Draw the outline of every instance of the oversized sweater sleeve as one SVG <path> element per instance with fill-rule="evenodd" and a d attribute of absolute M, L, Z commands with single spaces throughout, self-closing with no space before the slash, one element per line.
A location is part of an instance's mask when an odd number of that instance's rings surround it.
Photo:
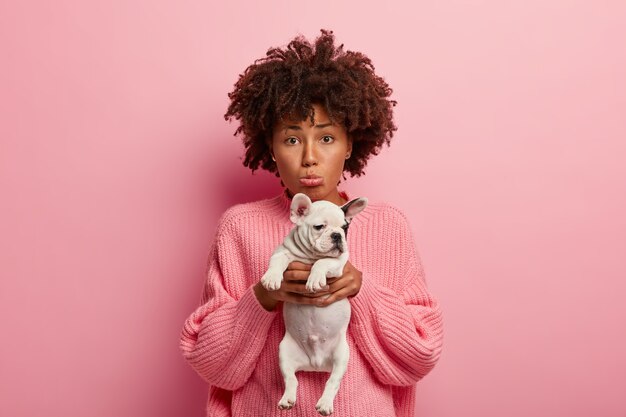
<path fill-rule="evenodd" d="M 372 368 L 377 378 L 383 383 L 391 385 L 406 386 L 416 383 L 432 369 L 438 360 L 442 349 L 443 333 L 442 313 L 437 299 L 430 294 L 427 288 L 421 260 L 417 251 L 409 223 L 401 211 L 393 208 L 393 221 L 386 230 L 394 232 L 384 241 L 386 245 L 392 245 L 383 252 L 399 258 L 388 264 L 398 266 L 383 273 L 393 275 L 386 277 L 377 277 L 363 273 L 361 289 L 357 295 L 350 298 L 352 310 L 351 330 L 358 347 Z M 380 283 L 398 282 L 395 289 Z"/>
<path fill-rule="evenodd" d="M 254 370 L 259 355 L 265 343 L 270 326 L 278 312 L 265 310 L 256 298 L 252 286 L 248 287 L 240 298 L 236 298 L 226 290 L 225 279 L 220 266 L 222 262 L 242 262 L 240 249 L 234 242 L 232 222 L 225 213 L 219 221 L 214 242 L 208 258 L 204 289 L 200 305 L 185 321 L 180 338 L 180 348 L 184 357 L 196 372 L 208 383 L 227 390 L 234 390 L 244 385 Z M 228 277 L 232 280 L 244 278 Z"/>

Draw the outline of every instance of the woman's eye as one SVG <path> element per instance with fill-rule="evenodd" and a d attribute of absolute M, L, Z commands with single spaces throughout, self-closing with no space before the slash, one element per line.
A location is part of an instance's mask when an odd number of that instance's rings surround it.
<path fill-rule="evenodd" d="M 290 143 L 288 144 L 293 144 L 297 143 L 298 139 L 294 137 L 290 137 L 288 138 L 287 138 L 286 142 Z M 292 140 L 295 141 L 297 142 L 292 142 Z"/>
<path fill-rule="evenodd" d="M 317 230 L 321 230 L 324 226 L 325 225 L 316 225 L 313 227 Z"/>
<path fill-rule="evenodd" d="M 334 142 L 334 138 L 331 136 L 330 136 L 327 135 L 322 137 L 322 141 L 324 141 L 326 143 L 332 143 L 333 140 Z M 330 139 L 330 141 L 325 141 L 326 138 Z"/>

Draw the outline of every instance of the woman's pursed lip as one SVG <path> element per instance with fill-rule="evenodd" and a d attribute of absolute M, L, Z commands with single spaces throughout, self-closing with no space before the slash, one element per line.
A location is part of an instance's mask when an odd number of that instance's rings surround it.
<path fill-rule="evenodd" d="M 317 186 L 322 185 L 324 181 L 322 177 L 314 176 L 309 176 L 305 177 L 301 177 L 299 181 L 301 185 L 306 186 Z"/>

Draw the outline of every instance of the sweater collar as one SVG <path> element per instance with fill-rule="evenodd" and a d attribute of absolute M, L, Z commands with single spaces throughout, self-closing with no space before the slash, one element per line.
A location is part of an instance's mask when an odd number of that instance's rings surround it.
<path fill-rule="evenodd" d="M 278 198 L 279 198 L 280 204 L 282 211 L 287 213 L 288 214 L 289 214 L 291 205 L 291 201 L 292 199 L 288 194 L 288 190 L 289 189 L 285 188 Z M 343 198 L 348 201 L 350 201 L 349 195 L 348 195 L 346 191 L 339 191 L 339 195 Z"/>

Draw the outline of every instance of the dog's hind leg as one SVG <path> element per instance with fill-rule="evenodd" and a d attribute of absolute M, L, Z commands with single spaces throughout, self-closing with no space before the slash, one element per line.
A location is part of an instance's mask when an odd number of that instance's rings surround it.
<path fill-rule="evenodd" d="M 333 412 L 333 402 L 339 388 L 340 383 L 346 371 L 349 358 L 349 347 L 344 336 L 339 343 L 333 354 L 333 367 L 329 378 L 326 384 L 322 395 L 316 405 L 316 409 L 321 415 L 328 416 Z"/>
<path fill-rule="evenodd" d="M 279 346 L 279 365 L 284 380 L 285 388 L 284 394 L 277 405 L 280 410 L 290 409 L 295 405 L 298 382 L 295 373 L 297 371 L 308 362 L 308 358 L 298 345 L 289 332 L 286 332 L 284 337 Z"/>

